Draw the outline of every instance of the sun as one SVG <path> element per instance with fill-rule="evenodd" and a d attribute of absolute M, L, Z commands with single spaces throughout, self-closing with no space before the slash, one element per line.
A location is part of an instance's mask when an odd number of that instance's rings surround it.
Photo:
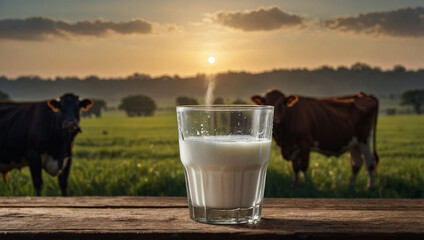
<path fill-rule="evenodd" d="M 215 62 L 215 58 L 212 56 L 211 55 L 208 59 L 208 61 L 211 65 L 212 64 Z"/>

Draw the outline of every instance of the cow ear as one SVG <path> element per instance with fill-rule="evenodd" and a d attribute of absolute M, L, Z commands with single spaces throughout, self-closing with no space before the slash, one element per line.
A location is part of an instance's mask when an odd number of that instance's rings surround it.
<path fill-rule="evenodd" d="M 265 99 L 263 97 L 256 95 L 251 97 L 252 102 L 253 102 L 258 105 L 265 105 Z"/>
<path fill-rule="evenodd" d="M 60 101 L 58 101 L 55 99 L 51 99 L 47 101 L 47 104 L 54 112 L 58 112 L 60 108 Z"/>
<path fill-rule="evenodd" d="M 293 95 L 291 95 L 286 98 L 285 99 L 285 104 L 289 107 L 291 107 L 298 102 L 299 98 L 300 97 Z"/>
<path fill-rule="evenodd" d="M 86 111 L 90 108 L 91 108 L 94 103 L 92 99 L 90 99 L 86 98 L 88 99 L 83 99 L 81 102 L 80 100 L 79 107 L 83 109 L 82 110 Z"/>

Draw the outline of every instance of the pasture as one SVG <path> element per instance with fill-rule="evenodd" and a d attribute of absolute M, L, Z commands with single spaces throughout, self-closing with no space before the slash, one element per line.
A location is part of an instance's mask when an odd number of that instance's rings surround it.
<path fill-rule="evenodd" d="M 158 114 L 154 117 L 128 118 L 119 114 L 111 115 L 98 119 L 82 119 L 81 124 L 83 133 L 78 136 L 74 145 L 74 153 L 68 188 L 69 196 L 96 195 L 107 196 L 126 195 L 185 196 L 184 170 L 179 158 L 176 115 L 172 113 Z M 424 198 L 424 116 L 408 115 L 410 116 L 381 116 L 378 121 L 377 146 L 380 162 L 375 190 L 369 193 L 366 188 L 367 175 L 364 166 L 360 171 L 355 189 L 349 191 L 348 186 L 351 174 L 347 153 L 338 158 L 332 157 L 328 158 L 316 153 L 312 153 L 308 173 L 309 177 L 304 185 L 296 189 L 291 189 L 292 171 L 289 163 L 282 158 L 277 147 L 273 144 L 270 162 L 267 175 L 265 197 L 335 197 L 339 198 L 362 197 L 407 198 Z M 14 170 L 10 172 L 8 185 L 0 179 L 0 196 L 25 196 L 34 194 L 29 168 L 25 167 L 21 172 Z M 57 179 L 43 172 L 44 187 L 41 195 L 54 196 L 60 195 Z"/>

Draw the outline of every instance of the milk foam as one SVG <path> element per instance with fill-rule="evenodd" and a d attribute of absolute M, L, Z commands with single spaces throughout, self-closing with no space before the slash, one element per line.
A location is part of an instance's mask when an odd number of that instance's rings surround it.
<path fill-rule="evenodd" d="M 213 208 L 228 208 L 251 207 L 259 204 L 263 197 L 263 192 L 265 181 L 266 171 L 270 155 L 271 140 L 261 140 L 248 136 L 237 136 L 213 136 L 191 137 L 179 140 L 180 146 L 180 156 L 186 172 L 186 180 L 192 202 L 195 206 Z"/>

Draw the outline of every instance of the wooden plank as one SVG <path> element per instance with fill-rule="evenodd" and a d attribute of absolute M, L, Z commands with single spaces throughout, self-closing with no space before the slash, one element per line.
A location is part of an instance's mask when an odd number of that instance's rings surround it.
<path fill-rule="evenodd" d="M 140 197 L 118 196 L 116 197 L 0 197 L 0 208 L 5 207 L 52 207 L 107 208 L 112 208 L 117 207 L 121 208 L 154 207 L 176 207 L 187 208 L 187 198 L 179 197 Z M 311 199 L 297 198 L 266 198 L 263 205 L 267 208 L 279 208 L 283 207 L 317 209 L 317 208 L 332 209 L 367 209 L 371 210 L 399 209 L 405 209 L 424 210 L 424 199 L 368 199 L 364 198 L 358 199 L 325 199 L 315 198 Z"/>
<path fill-rule="evenodd" d="M 122 208 L 153 207 L 169 208 L 176 207 L 187 208 L 187 199 L 180 197 L 136 197 L 118 196 L 116 197 L 6 197 L 0 198 L 0 208 L 5 207 L 46 207 L 53 208 L 57 207 L 100 208 L 112 208 L 117 207 Z"/>
<path fill-rule="evenodd" d="M 389 239 L 424 239 L 424 200 L 392 199 L 266 199 L 263 212 L 263 218 L 258 224 L 230 225 L 211 225 L 198 223 L 189 219 L 186 198 L 152 197 L 79 197 L 61 198 L 43 197 L 41 198 L 0 198 L 0 239 L 20 239 L 24 238 L 39 239 L 73 239 L 77 238 L 94 239 L 225 239 L 231 238 L 242 239 L 356 239 L 360 238 Z"/>

